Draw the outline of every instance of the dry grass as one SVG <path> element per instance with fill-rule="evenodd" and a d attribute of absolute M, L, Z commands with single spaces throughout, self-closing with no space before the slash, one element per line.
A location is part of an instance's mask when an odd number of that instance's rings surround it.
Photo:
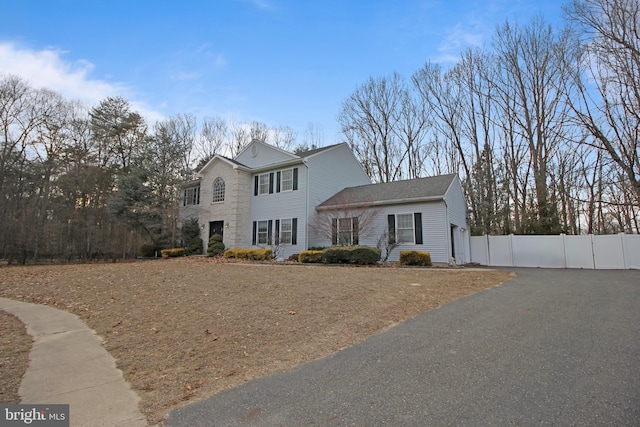
<path fill-rule="evenodd" d="M 104 346 L 113 355 L 126 378 L 141 397 L 141 410 L 152 424 L 161 421 L 169 410 L 216 393 L 258 377 L 290 369 L 302 363 L 323 357 L 361 341 L 380 330 L 433 308 L 508 280 L 510 273 L 495 270 L 380 268 L 221 263 L 205 258 L 184 258 L 133 263 L 14 267 L 0 268 L 0 296 L 54 306 L 78 315 L 104 339 Z M 9 334 L 19 336 L 25 331 L 14 327 Z M 7 346 L 0 348 L 3 362 L 6 356 Z"/>

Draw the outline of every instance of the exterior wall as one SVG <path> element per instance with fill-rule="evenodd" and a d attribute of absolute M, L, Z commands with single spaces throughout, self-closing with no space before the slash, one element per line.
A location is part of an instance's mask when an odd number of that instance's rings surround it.
<path fill-rule="evenodd" d="M 287 161 L 293 160 L 297 158 L 297 156 L 266 144 L 259 141 L 252 141 L 234 160 L 250 168 L 258 168 Z"/>
<path fill-rule="evenodd" d="M 201 236 L 206 246 L 209 236 L 209 223 L 213 221 L 223 221 L 225 225 L 223 236 L 223 242 L 227 248 L 243 246 L 241 245 L 248 240 L 244 232 L 248 218 L 247 212 L 248 208 L 248 196 L 247 191 L 250 187 L 250 174 L 233 168 L 230 164 L 219 160 L 213 163 L 203 174 L 201 180 L 199 221 L 201 228 Z M 225 182 L 225 201 L 213 203 L 213 184 L 216 177 L 221 177 Z"/>
<path fill-rule="evenodd" d="M 253 221 L 272 220 L 275 227 L 275 220 L 293 218 L 297 218 L 297 241 L 295 245 L 282 245 L 278 246 L 277 258 L 282 259 L 306 249 L 307 207 L 307 195 L 308 171 L 304 163 L 292 167 L 298 167 L 298 189 L 293 191 L 277 192 L 255 196 L 252 184 L 250 195 L 246 200 L 250 200 L 249 219 L 246 230 L 249 241 L 248 247 L 252 245 L 253 231 Z M 278 172 L 282 168 L 274 168 L 273 170 L 261 172 L 262 173 Z M 260 174 L 254 174 L 251 179 L 252 183 L 255 176 Z M 269 245 L 256 245 L 255 247 L 263 246 L 270 247 Z M 275 229 L 272 233 L 275 237 Z M 293 168 L 290 166 L 283 169 Z"/>
<path fill-rule="evenodd" d="M 411 250 L 425 251 L 430 252 L 433 263 L 449 263 L 449 231 L 447 219 L 446 206 L 442 200 L 424 203 L 402 204 L 372 208 L 374 217 L 369 226 L 364 229 L 360 230 L 359 244 L 373 247 L 377 247 L 382 236 L 388 235 L 388 215 L 394 214 L 421 213 L 422 221 L 423 244 L 411 244 L 403 243 L 394 248 L 388 257 L 388 261 L 397 262 L 399 258 L 400 251 Z M 324 239 L 319 242 L 317 246 L 330 246 L 331 242 Z"/>
<path fill-rule="evenodd" d="M 347 187 L 370 184 L 370 180 L 347 144 L 341 144 L 311 157 L 306 160 L 309 170 L 308 211 L 309 215 L 308 222 L 317 221 L 315 207 L 340 191 Z M 326 242 L 323 243 L 323 239 L 310 233 L 308 238 L 309 246 L 326 246 Z"/>
<path fill-rule="evenodd" d="M 469 228 L 467 222 L 467 206 L 459 179 L 456 177 L 452 182 L 444 197 L 447 207 L 447 212 L 448 224 L 444 225 L 448 228 L 453 226 L 453 236 L 449 233 L 449 242 L 448 247 L 451 247 L 451 240 L 452 236 L 454 240 L 455 258 L 456 264 L 462 264 L 470 262 L 471 258 L 470 253 L 470 249 Z"/>

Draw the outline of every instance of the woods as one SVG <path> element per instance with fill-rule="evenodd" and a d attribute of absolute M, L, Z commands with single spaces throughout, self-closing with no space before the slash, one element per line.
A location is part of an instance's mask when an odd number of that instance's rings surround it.
<path fill-rule="evenodd" d="M 465 50 L 454 65 L 448 68 L 429 62 L 411 76 L 403 77 L 395 73 L 388 77 L 371 78 L 355 90 L 343 103 L 339 121 L 344 134 L 373 180 L 381 182 L 447 173 L 458 173 L 463 181 L 470 209 L 471 226 L 473 234 L 637 233 L 640 195 L 638 184 L 640 176 L 639 149 L 640 79 L 640 7 L 637 0 L 588 0 L 569 3 L 565 8 L 567 25 L 557 30 L 538 16 L 526 24 L 506 22 L 495 30 L 490 47 Z"/>
<path fill-rule="evenodd" d="M 343 101 L 338 118 L 340 129 L 374 183 L 451 173 L 460 174 L 470 209 L 469 217 L 472 234 L 578 234 L 639 233 L 640 225 L 640 5 L 637 0 L 574 0 L 565 6 L 566 26 L 555 29 L 540 16 L 527 23 L 506 22 L 495 29 L 490 45 L 467 50 L 449 67 L 429 62 L 408 77 L 397 73 L 368 79 Z M 270 128 L 262 122 L 245 122 L 182 114 L 151 124 L 125 99 L 111 96 L 91 108 L 11 75 L 0 75 L 0 258 L 23 263 L 30 259 L 112 259 L 134 257 L 142 244 L 163 248 L 180 244 L 181 234 L 178 227 L 179 185 L 217 153 L 233 157 L 254 138 L 290 151 L 323 145 L 321 131 L 311 124 L 300 142 L 294 129 L 284 126 Z"/>

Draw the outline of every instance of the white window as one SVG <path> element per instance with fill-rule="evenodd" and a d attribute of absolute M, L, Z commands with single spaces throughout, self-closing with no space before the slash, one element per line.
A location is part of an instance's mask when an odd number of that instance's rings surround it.
<path fill-rule="evenodd" d="M 396 241 L 399 243 L 414 243 L 414 215 L 410 213 L 408 214 L 396 214 Z"/>
<path fill-rule="evenodd" d="M 184 190 L 183 197 L 183 206 L 196 205 L 200 204 L 199 203 L 200 193 L 200 187 L 198 186 L 199 187 L 188 188 Z"/>
<path fill-rule="evenodd" d="M 223 179 L 219 177 L 214 180 L 213 187 L 213 202 L 223 202 L 225 199 L 225 183 Z"/>
<path fill-rule="evenodd" d="M 341 246 L 351 246 L 353 242 L 353 225 L 352 218 L 338 218 L 338 239 L 337 244 Z"/>
<path fill-rule="evenodd" d="M 292 244 L 292 219 L 283 219 L 280 220 L 279 243 L 282 244 Z"/>
<path fill-rule="evenodd" d="M 260 244 L 264 244 L 264 245 L 268 244 L 268 240 L 269 232 L 268 227 L 269 221 L 265 220 L 263 221 L 258 221 L 257 226 L 257 243 Z"/>
<path fill-rule="evenodd" d="M 293 189 L 293 180 L 294 182 L 293 173 L 293 169 L 287 169 L 282 171 L 281 172 L 281 191 L 292 191 Z"/>
<path fill-rule="evenodd" d="M 269 174 L 263 174 L 259 176 L 258 194 L 268 194 L 269 192 Z"/>

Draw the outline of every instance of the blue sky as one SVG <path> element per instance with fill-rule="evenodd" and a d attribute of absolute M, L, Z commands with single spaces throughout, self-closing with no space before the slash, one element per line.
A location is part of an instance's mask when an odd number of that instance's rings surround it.
<path fill-rule="evenodd" d="M 298 131 L 299 144 L 309 123 L 322 130 L 326 145 L 341 141 L 337 121 L 342 101 L 370 77 L 389 76 L 395 71 L 408 78 L 428 61 L 450 65 L 462 50 L 470 46 L 489 46 L 495 27 L 507 20 L 527 23 L 532 16 L 541 14 L 554 26 L 562 23 L 562 0 L 351 0 L 268 0 L 142 1 L 0 0 L 0 73 L 20 75 L 36 87 L 46 87 L 62 93 L 67 99 L 79 99 L 91 107 L 107 96 L 124 96 L 151 121 L 189 112 L 199 117 L 218 116 L 239 121 L 261 121 L 272 127 L 289 126 Z"/>

